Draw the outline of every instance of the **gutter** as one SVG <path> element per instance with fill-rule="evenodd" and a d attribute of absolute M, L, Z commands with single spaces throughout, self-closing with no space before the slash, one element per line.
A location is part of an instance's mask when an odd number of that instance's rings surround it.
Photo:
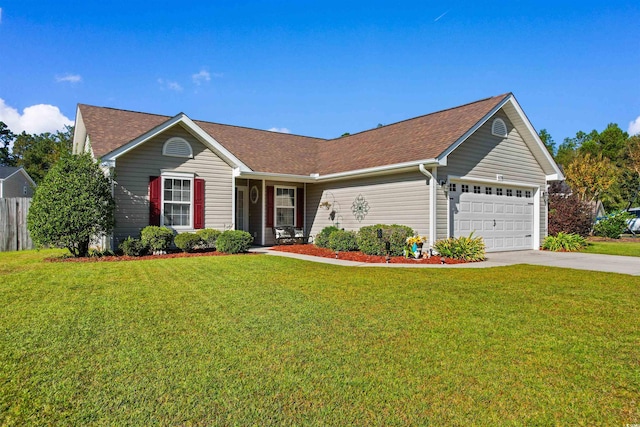
<path fill-rule="evenodd" d="M 437 181 L 433 174 L 426 169 L 424 164 L 422 163 L 418 165 L 418 167 L 420 172 L 424 175 L 429 178 L 429 184 L 430 188 L 429 195 L 429 234 L 428 238 L 429 246 L 432 248 L 436 240 L 436 226 L 437 208 L 436 204 L 437 198 Z"/>

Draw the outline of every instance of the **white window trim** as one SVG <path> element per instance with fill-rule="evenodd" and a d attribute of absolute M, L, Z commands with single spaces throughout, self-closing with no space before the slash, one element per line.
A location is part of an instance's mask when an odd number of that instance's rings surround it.
<path fill-rule="evenodd" d="M 294 198 L 293 203 L 293 224 L 290 226 L 295 226 L 297 215 L 297 187 L 293 186 L 274 186 L 274 227 L 283 226 L 289 226 L 287 225 L 278 224 L 278 218 L 277 211 L 279 206 L 277 204 L 278 196 L 277 198 L 278 189 L 294 190 L 293 191 Z M 280 207 L 284 209 L 291 209 L 288 207 Z"/>
<path fill-rule="evenodd" d="M 183 138 L 179 137 L 172 137 L 165 142 L 163 146 L 162 153 L 165 156 L 184 158 L 193 158 L 193 150 L 190 143 Z M 167 146 L 174 142 L 179 142 L 183 143 L 188 147 L 189 151 L 189 155 L 187 156 L 178 155 L 174 154 L 168 154 L 166 151 Z"/>
<path fill-rule="evenodd" d="M 164 209 L 165 201 L 164 197 L 165 191 L 165 179 L 171 179 L 190 180 L 190 209 L 189 222 L 188 226 L 179 226 L 167 225 L 166 227 L 179 231 L 193 230 L 194 204 L 194 199 L 195 189 L 194 182 L 195 174 L 191 173 L 169 172 L 161 172 L 161 184 L 160 217 L 160 225 L 165 227 L 164 220 Z"/>

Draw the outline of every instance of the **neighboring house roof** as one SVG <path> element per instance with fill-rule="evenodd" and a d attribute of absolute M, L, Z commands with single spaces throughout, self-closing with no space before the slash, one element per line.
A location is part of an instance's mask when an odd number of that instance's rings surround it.
<path fill-rule="evenodd" d="M 23 169 L 20 167 L 19 167 L 0 166 L 0 180 L 2 180 L 6 179 L 11 176 L 17 172 L 21 169 Z"/>
<path fill-rule="evenodd" d="M 543 146 L 512 95 L 508 93 L 343 137 L 329 140 L 201 121 L 190 122 L 206 133 L 211 146 L 219 144 L 253 172 L 277 174 L 304 175 L 308 176 L 314 174 L 327 175 L 427 160 L 446 160 L 447 155 L 500 108 L 511 100 L 510 110 L 528 130 L 530 144 Z M 152 130 L 163 129 L 163 125 L 172 126 L 180 116 L 172 117 L 79 104 L 78 111 L 83 121 L 95 158 L 102 158 L 130 144 L 143 143 Z M 560 173 L 547 152 L 536 148 L 537 155 L 546 160 L 548 174 Z"/>

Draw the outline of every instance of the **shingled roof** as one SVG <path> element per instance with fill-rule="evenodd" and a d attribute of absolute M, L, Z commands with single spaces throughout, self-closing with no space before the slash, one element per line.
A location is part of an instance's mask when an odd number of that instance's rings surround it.
<path fill-rule="evenodd" d="M 471 103 L 336 139 L 328 140 L 200 121 L 195 121 L 204 131 L 255 172 L 306 175 L 317 173 L 323 175 L 436 158 L 457 141 L 511 94 L 504 94 Z M 136 112 L 80 104 L 78 108 L 90 139 L 94 155 L 99 158 L 134 140 L 172 118 L 167 116 Z"/>

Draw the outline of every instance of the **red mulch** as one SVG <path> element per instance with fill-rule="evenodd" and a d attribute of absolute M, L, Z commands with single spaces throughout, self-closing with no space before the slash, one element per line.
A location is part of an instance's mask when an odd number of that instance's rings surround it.
<path fill-rule="evenodd" d="M 106 262 L 129 261 L 147 260 L 156 259 L 183 258 L 209 256 L 227 256 L 231 255 L 216 251 L 201 251 L 199 252 L 187 253 L 181 252 L 169 253 L 161 255 L 148 255 L 139 257 L 125 256 L 111 256 L 75 258 L 73 257 L 56 257 L 46 258 L 45 261 L 50 262 Z M 253 255 L 250 253 L 246 254 L 239 254 L 242 255 Z"/>
<path fill-rule="evenodd" d="M 272 250 L 322 257 L 329 258 L 336 258 L 336 253 L 332 250 L 318 247 L 312 244 L 298 245 L 284 245 L 272 247 Z M 386 263 L 386 256 L 376 256 L 363 254 L 363 252 L 355 251 L 353 252 L 339 252 L 338 259 L 368 263 Z M 433 256 L 429 258 L 415 259 L 411 259 L 400 256 L 395 256 L 390 258 L 390 263 L 401 264 L 441 264 L 443 259 L 439 256 Z M 445 258 L 445 264 L 454 264 L 465 263 L 466 261 Z"/>

